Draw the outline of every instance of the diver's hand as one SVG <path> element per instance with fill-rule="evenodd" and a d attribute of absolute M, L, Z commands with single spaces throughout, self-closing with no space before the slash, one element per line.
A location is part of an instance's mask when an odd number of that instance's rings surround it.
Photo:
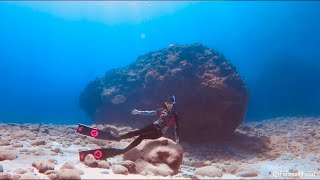
<path fill-rule="evenodd" d="M 176 144 L 180 145 L 179 142 L 180 144 L 179 138 L 176 138 L 175 140 Z"/>
<path fill-rule="evenodd" d="M 137 109 L 133 109 L 131 113 L 131 114 L 135 115 L 140 113 L 139 112 Z"/>
<path fill-rule="evenodd" d="M 175 141 L 178 145 L 180 141 L 179 142 L 180 139 L 178 135 L 176 133 L 175 137 Z"/>

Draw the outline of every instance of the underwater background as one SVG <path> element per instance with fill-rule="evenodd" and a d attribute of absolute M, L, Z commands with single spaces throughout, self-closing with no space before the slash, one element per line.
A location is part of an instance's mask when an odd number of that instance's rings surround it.
<path fill-rule="evenodd" d="M 246 117 L 246 121 L 252 121 L 281 116 L 313 116 L 320 115 L 320 34 L 320 2 L 313 1 L 303 2 L 233 2 L 141 2 L 80 2 L 0 2 L 0 75 L 1 79 L 0 92 L 0 122 L 75 124 L 76 123 L 90 123 L 91 119 L 79 108 L 79 95 L 86 85 L 95 78 L 103 76 L 107 70 L 125 66 L 135 61 L 138 56 L 166 47 L 170 44 L 188 44 L 201 43 L 222 53 L 231 63 L 237 67 L 241 76 L 247 84 L 250 94 L 248 111 Z"/>

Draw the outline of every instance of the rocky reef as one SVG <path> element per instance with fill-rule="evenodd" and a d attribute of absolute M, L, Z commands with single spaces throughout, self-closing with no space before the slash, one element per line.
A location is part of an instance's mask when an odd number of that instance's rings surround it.
<path fill-rule="evenodd" d="M 247 107 L 248 99 L 248 91 L 246 85 L 239 75 L 236 68 L 220 53 L 201 44 L 185 45 L 175 45 L 171 44 L 166 48 L 140 56 L 129 66 L 111 70 L 106 72 L 105 76 L 90 82 L 80 95 L 80 105 L 88 114 L 94 118 L 94 123 L 104 123 L 122 125 L 129 125 L 133 127 L 138 128 L 152 122 L 155 117 L 145 116 L 134 116 L 129 113 L 135 108 L 141 110 L 149 110 L 156 109 L 163 106 L 164 99 L 169 95 L 175 94 L 177 101 L 177 109 L 180 119 L 180 129 L 181 139 L 191 142 L 194 141 L 207 141 L 232 135 L 235 130 L 243 121 Z"/>
<path fill-rule="evenodd" d="M 320 179 L 320 117 L 307 117 L 303 118 L 293 117 L 280 117 L 275 119 L 267 119 L 260 122 L 246 122 L 237 128 L 232 139 L 221 142 L 206 142 L 197 144 L 185 142 L 181 142 L 181 148 L 171 140 L 163 137 L 155 140 L 145 140 L 125 154 L 102 160 L 97 160 L 91 155 L 86 156 L 85 161 L 80 163 L 78 151 L 101 148 L 126 148 L 135 138 L 124 139 L 119 142 L 101 140 L 79 135 L 75 133 L 77 125 L 35 124 L 0 124 L 0 179 L 49 179 L 53 180 L 60 179 L 214 179 L 245 179 L 249 178 L 260 179 Z M 99 129 L 111 130 L 117 134 L 123 134 L 135 130 L 130 127 L 122 127 L 105 124 L 97 124 L 92 126 Z"/>

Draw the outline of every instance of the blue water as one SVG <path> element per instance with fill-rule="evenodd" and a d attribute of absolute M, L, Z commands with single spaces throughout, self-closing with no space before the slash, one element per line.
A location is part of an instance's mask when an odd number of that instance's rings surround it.
<path fill-rule="evenodd" d="M 182 44 L 202 43 L 223 53 L 238 69 L 241 76 L 248 85 L 250 93 L 250 103 L 246 120 L 257 120 L 270 117 L 291 115 L 293 116 L 320 115 L 320 58 L 320 2 L 229 2 L 0 2 L 0 75 L 1 79 L 0 94 L 0 122 L 79 123 L 87 123 L 92 121 L 78 106 L 78 97 L 88 82 L 97 77 L 103 76 L 108 69 L 124 66 L 132 62 L 140 55 L 167 47 L 169 43 Z"/>

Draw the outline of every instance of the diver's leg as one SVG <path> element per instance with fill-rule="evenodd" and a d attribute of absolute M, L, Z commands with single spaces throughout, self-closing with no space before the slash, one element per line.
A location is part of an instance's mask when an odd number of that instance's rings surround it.
<path fill-rule="evenodd" d="M 156 139 L 160 137 L 161 137 L 161 133 L 160 135 L 159 132 L 155 129 L 153 129 L 153 130 L 146 133 L 141 134 L 138 138 L 137 138 L 130 144 L 124 149 L 123 148 L 122 153 L 124 153 L 135 147 L 141 143 L 143 141 L 141 140 L 148 139 Z"/>
<path fill-rule="evenodd" d="M 142 134 L 137 138 L 130 144 L 125 148 L 124 149 L 106 148 L 93 150 L 85 151 L 80 152 L 80 160 L 83 161 L 84 161 L 84 157 L 89 154 L 93 154 L 95 158 L 100 160 L 112 157 L 123 154 L 133 148 L 140 144 L 144 139 L 155 139 L 159 137 L 160 137 L 157 132 L 153 131 L 149 131 L 151 132 L 144 133 Z M 96 155 L 94 154 L 98 153 L 101 155 Z"/>
<path fill-rule="evenodd" d="M 119 136 L 119 139 L 124 139 L 131 138 L 135 136 L 142 135 L 140 134 L 146 133 L 152 131 L 153 131 L 154 127 L 153 129 L 153 124 L 149 125 L 141 129 L 126 133 L 126 134 Z"/>

